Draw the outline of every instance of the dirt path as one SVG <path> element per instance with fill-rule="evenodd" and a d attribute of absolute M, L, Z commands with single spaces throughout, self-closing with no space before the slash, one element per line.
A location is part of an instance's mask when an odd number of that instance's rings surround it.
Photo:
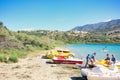
<path fill-rule="evenodd" d="M 8 64 L 4 63 L 0 63 L 0 80 L 82 80 L 80 73 L 80 70 L 78 69 L 73 69 L 73 65 L 61 64 L 52 64 L 48 63 L 52 60 L 48 59 L 43 59 L 44 54 L 40 54 L 42 55 L 31 56 L 31 55 L 28 57 L 24 59 L 20 59 L 18 63 L 10 63 Z"/>

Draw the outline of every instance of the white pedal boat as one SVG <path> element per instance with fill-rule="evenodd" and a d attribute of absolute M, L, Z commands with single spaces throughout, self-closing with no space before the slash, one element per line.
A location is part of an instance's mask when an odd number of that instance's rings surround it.
<path fill-rule="evenodd" d="M 88 80 L 120 80 L 120 72 L 116 66 L 112 66 L 111 69 L 109 69 L 101 65 L 97 65 L 97 67 L 91 69 L 87 68 L 84 68 L 80 70 L 82 76 L 86 78 Z M 114 68 L 113 69 L 113 67 L 114 67 Z"/>

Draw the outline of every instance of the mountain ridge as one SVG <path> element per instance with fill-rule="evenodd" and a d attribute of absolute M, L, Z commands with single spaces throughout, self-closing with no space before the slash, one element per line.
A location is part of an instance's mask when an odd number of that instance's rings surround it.
<path fill-rule="evenodd" d="M 72 29 L 74 32 L 74 30 L 79 31 L 86 31 L 90 32 L 93 31 L 97 31 L 102 32 L 115 30 L 120 29 L 120 19 L 113 19 L 115 20 L 111 20 L 106 22 L 101 22 L 93 24 L 87 24 L 82 26 L 78 26 Z"/>

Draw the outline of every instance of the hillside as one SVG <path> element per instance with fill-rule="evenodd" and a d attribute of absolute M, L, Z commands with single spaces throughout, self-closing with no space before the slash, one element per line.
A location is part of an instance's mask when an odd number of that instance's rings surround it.
<path fill-rule="evenodd" d="M 27 56 L 28 54 L 28 53 L 32 52 L 36 50 L 47 50 L 52 49 L 57 46 L 60 45 L 64 44 L 63 43 L 63 42 L 51 39 L 49 37 L 43 36 L 39 37 L 35 35 L 29 35 L 25 33 L 22 33 L 18 31 L 19 32 L 12 31 L 6 28 L 8 27 L 4 26 L 2 22 L 0 22 L 0 62 L 7 62 L 5 63 L 12 62 L 17 62 L 18 60 L 18 58 L 22 58 Z"/>
<path fill-rule="evenodd" d="M 45 36 L 50 38 L 51 39 L 64 42 L 65 43 L 98 43 L 96 44 L 103 43 L 120 43 L 120 36 L 117 36 L 120 34 L 119 32 L 115 32 L 113 31 L 108 33 L 102 32 L 92 32 L 78 31 L 69 31 L 65 32 L 57 31 L 48 31 L 42 30 L 39 30 L 35 31 L 20 31 L 20 33 L 25 33 L 29 35 L 34 35 L 39 37 L 43 37 Z"/>
<path fill-rule="evenodd" d="M 93 31 L 96 32 L 94 31 L 99 32 L 103 32 L 116 30 L 120 30 L 120 19 L 115 19 L 117 20 L 113 20 L 106 22 L 102 22 L 93 24 L 89 24 L 82 26 L 78 26 L 72 29 L 72 30 L 83 31 L 88 31 L 89 32 Z"/>
<path fill-rule="evenodd" d="M 115 19 L 117 20 L 112 20 L 108 22 L 102 22 L 94 24 L 89 24 L 84 26 L 80 26 L 73 29 L 69 31 L 64 32 L 62 31 L 55 30 L 55 31 L 44 30 L 28 31 L 20 31 L 21 33 L 25 33 L 29 35 L 34 35 L 40 37 L 41 37 L 45 36 L 51 38 L 49 39 L 57 40 L 67 43 L 120 43 L 120 19 Z"/>
<path fill-rule="evenodd" d="M 84 27 L 80 28 L 81 31 L 75 29 L 70 31 L 66 31 L 66 32 L 56 30 L 54 31 L 46 30 L 42 30 L 26 31 L 16 31 L 18 32 L 11 31 L 4 26 L 2 22 L 0 22 L 0 44 L 1 44 L 0 48 L 1 50 L 8 49 L 29 49 L 37 47 L 37 48 L 44 49 L 50 49 L 54 47 L 58 44 L 69 43 L 120 43 L 120 26 L 120 20 L 118 19 L 119 20 L 114 20 L 107 22 L 103 22 L 95 24 L 91 24 L 91 26 L 87 25 L 86 26 L 88 27 L 82 28 Z M 101 26 L 103 27 L 100 27 Z"/>
<path fill-rule="evenodd" d="M 34 35 L 28 35 L 25 33 L 20 33 L 19 31 L 17 32 L 11 31 L 4 26 L 2 22 L 0 22 L 0 50 L 9 49 L 27 49 L 29 47 L 37 47 L 43 49 L 49 49 L 51 46 L 51 48 L 55 46 L 57 44 L 59 44 L 59 42 L 51 39 L 48 37 L 43 36 L 45 37 L 41 36 L 43 37 L 38 37 Z"/>

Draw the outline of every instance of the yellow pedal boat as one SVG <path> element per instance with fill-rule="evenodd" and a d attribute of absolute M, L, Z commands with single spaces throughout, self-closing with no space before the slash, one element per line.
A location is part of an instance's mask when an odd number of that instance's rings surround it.
<path fill-rule="evenodd" d="M 52 57 L 65 56 L 66 58 L 71 57 L 76 57 L 74 56 L 76 55 L 68 50 L 64 50 L 61 49 L 53 51 L 49 51 L 46 53 L 46 57 L 50 59 L 54 58 Z"/>
<path fill-rule="evenodd" d="M 102 65 L 108 68 L 112 67 L 111 66 L 111 65 L 106 64 L 106 60 L 102 59 L 104 60 L 99 60 L 96 64 Z M 120 68 L 120 62 L 117 61 L 115 64 L 118 68 L 119 70 Z"/>

